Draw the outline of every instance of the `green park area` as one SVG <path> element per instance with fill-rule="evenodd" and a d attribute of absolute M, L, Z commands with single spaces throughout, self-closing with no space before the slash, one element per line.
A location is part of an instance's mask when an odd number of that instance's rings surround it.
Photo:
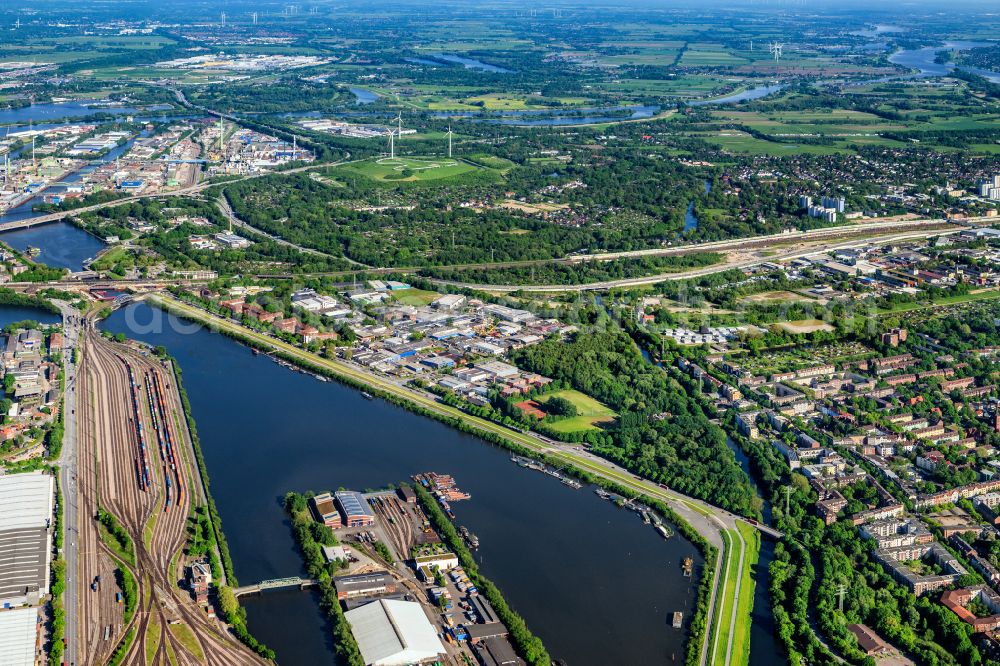
<path fill-rule="evenodd" d="M 570 389 L 556 391 L 537 398 L 538 403 L 544 404 L 553 398 L 561 398 L 572 404 L 576 409 L 576 415 L 559 419 L 553 422 L 550 427 L 554 430 L 559 432 L 568 433 L 599 429 L 601 423 L 608 423 L 618 416 L 615 411 L 598 401 L 576 390 Z"/>
<path fill-rule="evenodd" d="M 482 168 L 462 160 L 443 157 L 396 157 L 372 159 L 346 165 L 341 170 L 357 173 L 377 181 L 394 182 L 407 182 L 440 180 L 454 178 L 473 174 Z"/>
<path fill-rule="evenodd" d="M 441 296 L 436 292 L 412 288 L 408 289 L 403 289 L 392 292 L 393 298 L 399 303 L 403 305 L 416 306 L 422 306 L 430 303 Z"/>

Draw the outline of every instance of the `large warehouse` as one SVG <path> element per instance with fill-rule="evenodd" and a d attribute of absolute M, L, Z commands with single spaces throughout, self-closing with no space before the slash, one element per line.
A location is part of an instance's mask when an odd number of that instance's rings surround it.
<path fill-rule="evenodd" d="M 343 524 L 348 527 L 361 527 L 373 525 L 375 521 L 375 516 L 368 502 L 362 494 L 354 491 L 337 491 L 335 495 L 336 501 L 340 508 L 343 519 Z"/>
<path fill-rule="evenodd" d="M 429 620 L 419 603 L 394 600 L 382 599 L 349 611 L 345 615 L 367 666 L 400 666 L 434 660 L 446 652 Z"/>
<path fill-rule="evenodd" d="M 0 610 L 0 663 L 4 666 L 33 666 L 35 662 L 35 654 L 37 639 L 37 623 L 38 613 L 36 608 L 19 608 L 12 610 Z"/>
<path fill-rule="evenodd" d="M 54 493 L 54 480 L 52 476 L 40 473 L 0 475 L 0 537 L 0 606 L 7 608 L 27 604 L 35 604 L 48 592 L 50 561 L 50 524 L 53 513 Z"/>

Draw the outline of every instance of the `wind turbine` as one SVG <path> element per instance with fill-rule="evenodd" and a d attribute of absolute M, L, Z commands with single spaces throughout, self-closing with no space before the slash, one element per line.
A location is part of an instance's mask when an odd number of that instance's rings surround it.
<path fill-rule="evenodd" d="M 223 10 L 223 12 L 221 12 L 221 27 L 225 28 L 226 22 L 226 14 Z"/>
<path fill-rule="evenodd" d="M 448 157 L 451 158 L 452 156 L 452 137 L 453 133 L 449 125 L 447 132 L 448 142 Z"/>
<path fill-rule="evenodd" d="M 394 142 L 394 132 L 390 127 L 389 131 L 390 147 L 390 160 L 395 159 Z"/>
<path fill-rule="evenodd" d="M 252 21 L 253 25 L 257 25 L 258 17 L 258 13 L 256 12 L 252 12 L 251 17 L 252 15 Z"/>
<path fill-rule="evenodd" d="M 770 54 L 773 54 L 775 62 L 778 62 L 782 54 L 784 43 L 772 42 L 769 47 Z"/>

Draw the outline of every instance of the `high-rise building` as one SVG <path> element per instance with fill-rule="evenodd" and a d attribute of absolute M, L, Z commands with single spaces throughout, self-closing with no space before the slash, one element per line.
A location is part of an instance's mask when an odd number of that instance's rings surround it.
<path fill-rule="evenodd" d="M 828 197 L 824 196 L 822 199 L 822 204 L 824 208 L 834 209 L 838 213 L 844 213 L 846 208 L 846 200 L 842 197 Z"/>

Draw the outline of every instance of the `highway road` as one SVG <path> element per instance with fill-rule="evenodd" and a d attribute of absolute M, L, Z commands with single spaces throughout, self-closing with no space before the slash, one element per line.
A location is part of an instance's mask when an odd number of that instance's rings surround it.
<path fill-rule="evenodd" d="M 73 664 L 78 661 L 78 626 L 79 592 L 84 579 L 80 579 L 79 564 L 79 518 L 76 409 L 77 405 L 77 369 L 74 359 L 74 351 L 78 344 L 80 328 L 80 313 L 66 302 L 54 301 L 63 316 L 65 389 L 64 404 L 64 429 L 62 450 L 58 463 L 63 506 L 63 556 L 66 561 L 66 582 L 64 595 L 66 648 L 65 653 L 65 663 Z"/>
<path fill-rule="evenodd" d="M 450 419 L 459 419 L 480 431 L 495 435 L 668 504 L 719 550 L 709 613 L 710 625 L 727 619 L 717 617 L 720 601 L 719 582 L 730 558 L 736 556 L 741 562 L 745 556 L 745 543 L 737 553 L 725 547 L 721 530 L 736 530 L 741 518 L 701 500 L 678 493 L 641 478 L 575 445 L 560 443 L 534 433 L 523 433 L 471 415 L 439 402 L 435 396 L 406 386 L 405 381 L 376 374 L 346 361 L 324 358 L 268 335 L 253 331 L 231 320 L 220 317 L 163 294 L 148 295 L 150 301 L 182 316 L 232 332 L 262 347 L 280 351 L 292 359 L 327 370 L 346 379 L 362 383 L 374 389 L 400 397 L 420 408 Z M 735 590 L 724 589 L 723 594 L 737 598 L 744 582 L 741 575 L 735 580 Z M 706 632 L 701 663 L 709 663 L 709 637 L 712 632 Z M 728 620 L 730 624 L 729 639 L 731 644 L 737 619 L 735 612 Z M 730 663 L 732 651 L 731 645 L 721 663 Z"/>
<path fill-rule="evenodd" d="M 600 281 L 571 285 L 538 285 L 490 284 L 430 279 L 432 283 L 447 286 L 493 292 L 513 292 L 518 291 L 539 293 L 601 291 L 650 285 L 668 281 L 686 280 L 735 269 L 747 268 L 767 263 L 785 261 L 810 255 L 863 246 L 875 241 L 887 243 L 953 234 L 966 229 L 939 220 L 911 221 L 908 227 L 920 227 L 911 231 L 897 232 L 898 227 L 864 229 L 860 228 L 838 228 L 839 234 L 859 236 L 851 240 L 826 242 L 803 247 L 808 243 L 833 235 L 829 230 L 814 233 L 806 232 L 800 235 L 765 236 L 740 239 L 714 244 L 713 252 L 728 251 L 738 251 L 751 244 L 770 243 L 780 246 L 794 241 L 794 249 L 764 256 L 760 253 L 749 259 L 732 262 L 724 261 L 707 267 L 634 278 Z M 625 258 L 651 255 L 645 250 L 639 254 L 629 252 L 593 255 L 614 258 Z M 698 251 L 708 251 L 704 245 L 685 248 L 685 252 Z M 660 256 L 672 254 L 664 250 Z"/>

